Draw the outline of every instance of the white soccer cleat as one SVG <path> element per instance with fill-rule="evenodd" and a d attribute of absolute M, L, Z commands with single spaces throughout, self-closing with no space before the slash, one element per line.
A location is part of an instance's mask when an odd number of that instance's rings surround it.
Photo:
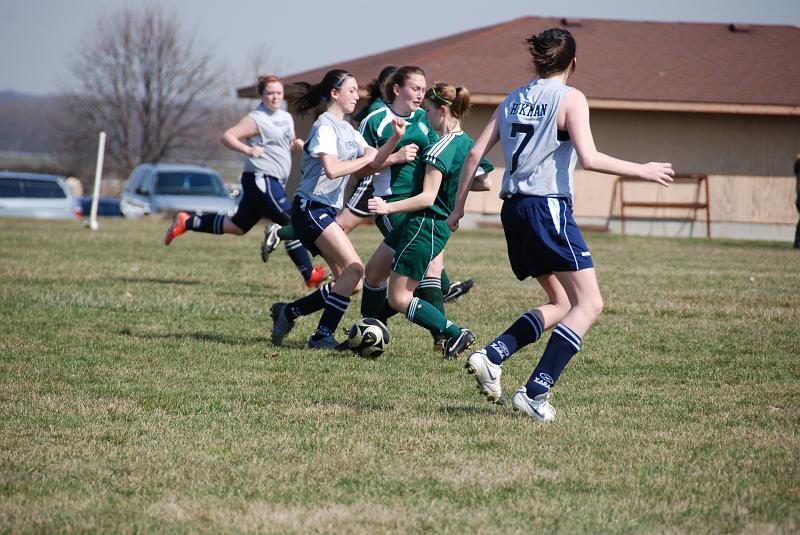
<path fill-rule="evenodd" d="M 500 365 L 495 364 L 488 359 L 485 349 L 479 349 L 469 355 L 466 361 L 465 366 L 469 374 L 475 375 L 478 390 L 486 397 L 489 402 L 501 404 L 505 403 L 505 399 L 503 395 L 500 380 L 502 373 L 502 369 Z"/>
<path fill-rule="evenodd" d="M 552 396 L 552 392 L 547 392 L 536 396 L 532 399 L 528 397 L 525 387 L 521 387 L 515 394 L 512 399 L 512 407 L 514 411 L 518 411 L 530 417 L 544 421 L 550 421 L 554 419 L 556 414 L 555 410 L 549 401 Z"/>

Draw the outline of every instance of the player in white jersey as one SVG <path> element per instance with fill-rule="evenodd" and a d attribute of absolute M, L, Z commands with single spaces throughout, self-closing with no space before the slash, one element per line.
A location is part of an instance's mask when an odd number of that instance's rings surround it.
<path fill-rule="evenodd" d="M 318 85 L 300 84 L 306 91 L 295 101 L 295 109 L 302 115 L 323 105 L 325 110 L 315 122 L 303 149 L 302 160 L 302 177 L 295 196 L 291 220 L 296 235 L 311 252 L 323 256 L 334 274 L 335 282 L 324 285 L 311 294 L 291 303 L 274 303 L 270 309 L 274 324 L 272 332 L 272 342 L 280 346 L 298 318 L 322 310 L 323 312 L 315 333 L 309 338 L 308 347 L 318 349 L 344 349 L 346 345 L 337 344 L 334 333 L 350 301 L 350 296 L 361 288 L 364 266 L 347 235 L 336 221 L 337 211 L 342 207 L 344 190 L 351 174 L 372 163 L 380 164 L 393 150 L 404 132 L 404 123 L 393 121 L 394 134 L 384 147 L 377 149 L 370 147 L 359 133 L 345 119 L 345 115 L 352 113 L 358 100 L 358 84 L 350 73 L 339 68 L 328 72 Z"/>
<path fill-rule="evenodd" d="M 586 170 L 639 178 L 667 186 L 672 182 L 673 171 L 670 163 L 639 164 L 617 159 L 597 151 L 590 130 L 588 102 L 582 92 L 565 85 L 576 66 L 574 39 L 568 30 L 554 28 L 530 37 L 527 41 L 538 76 L 529 84 L 513 91 L 496 110 L 468 156 L 462 170 L 455 208 L 447 222 L 454 231 L 464 214 L 464 204 L 480 159 L 499 141 L 502 147 L 506 166 L 501 193 L 504 200 L 501 216 L 507 241 L 509 260 L 518 280 L 534 276 L 548 294 L 549 302 L 525 313 L 489 345 L 469 355 L 465 366 L 476 378 L 478 389 L 492 402 L 503 402 L 500 380 L 502 362 L 524 346 L 536 341 L 546 329 L 555 326 L 544 353 L 529 380 L 512 398 L 513 409 L 538 420 L 553 420 L 555 411 L 550 403 L 551 390 L 569 361 L 580 350 L 582 338 L 601 313 L 603 304 L 591 256 L 572 216 L 573 170 L 578 157 Z"/>
<path fill-rule="evenodd" d="M 294 119 L 282 106 L 284 99 L 284 87 L 279 77 L 273 75 L 259 77 L 257 88 L 262 99 L 259 105 L 223 134 L 221 141 L 225 147 L 247 156 L 241 178 L 242 196 L 235 214 L 231 217 L 221 214 L 192 215 L 185 212 L 178 213 L 165 238 L 165 245 L 188 230 L 217 234 L 244 235 L 263 218 L 267 218 L 278 224 L 289 223 L 291 206 L 284 189 L 291 167 L 291 152 L 300 150 L 304 141 L 295 137 Z M 285 241 L 285 248 L 309 287 L 316 287 L 328 277 L 329 271 L 323 266 L 313 267 L 308 252 L 297 239 Z"/>

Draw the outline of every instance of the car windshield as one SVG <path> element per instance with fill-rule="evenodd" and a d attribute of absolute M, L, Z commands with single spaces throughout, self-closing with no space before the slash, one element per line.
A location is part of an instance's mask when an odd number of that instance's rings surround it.
<path fill-rule="evenodd" d="M 217 175 L 203 173 L 185 172 L 179 172 L 159 172 L 157 178 L 154 191 L 155 194 L 168 195 L 193 195 L 226 196 L 227 193 L 221 180 Z"/>
<path fill-rule="evenodd" d="M 46 180 L 20 179 L 13 178 L 0 178 L 0 197 L 11 198 L 40 198 L 61 199 L 66 198 L 66 194 L 57 182 Z"/>

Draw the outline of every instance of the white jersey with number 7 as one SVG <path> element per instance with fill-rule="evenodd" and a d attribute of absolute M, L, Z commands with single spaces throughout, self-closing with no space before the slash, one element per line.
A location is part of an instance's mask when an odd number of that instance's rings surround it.
<path fill-rule="evenodd" d="M 567 133 L 559 131 L 557 125 L 558 108 L 562 97 L 570 88 L 556 79 L 536 79 L 527 85 L 519 87 L 507 96 L 500 107 L 498 117 L 499 139 L 503 151 L 506 168 L 502 180 L 501 197 L 507 198 L 515 194 L 572 198 L 573 188 L 573 171 L 577 161 L 577 155 Z"/>

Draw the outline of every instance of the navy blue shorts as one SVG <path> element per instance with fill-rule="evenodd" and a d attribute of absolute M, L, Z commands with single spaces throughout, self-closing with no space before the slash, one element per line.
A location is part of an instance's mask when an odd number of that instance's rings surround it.
<path fill-rule="evenodd" d="M 291 204 L 279 179 L 260 173 L 244 172 L 241 177 L 242 195 L 236 214 L 231 217 L 231 221 L 246 233 L 263 218 L 267 218 L 281 225 L 289 224 L 290 218 Z"/>
<path fill-rule="evenodd" d="M 291 213 L 291 222 L 294 229 L 295 235 L 314 257 L 321 254 L 321 253 L 314 243 L 317 239 L 328 226 L 336 223 L 337 209 L 330 206 L 300 198 L 301 197 L 295 197 Z"/>
<path fill-rule="evenodd" d="M 368 200 L 373 197 L 374 193 L 373 175 L 368 175 L 360 179 L 351 196 L 346 205 L 353 214 L 362 217 L 370 217 L 373 215 L 368 208 Z"/>
<path fill-rule="evenodd" d="M 501 214 L 507 244 L 509 261 L 516 277 L 520 280 L 530 277 L 537 277 L 555 272 L 577 271 L 594 267 L 591 255 L 573 217 L 571 203 L 568 199 L 562 198 L 515 195 L 503 203 Z"/>

